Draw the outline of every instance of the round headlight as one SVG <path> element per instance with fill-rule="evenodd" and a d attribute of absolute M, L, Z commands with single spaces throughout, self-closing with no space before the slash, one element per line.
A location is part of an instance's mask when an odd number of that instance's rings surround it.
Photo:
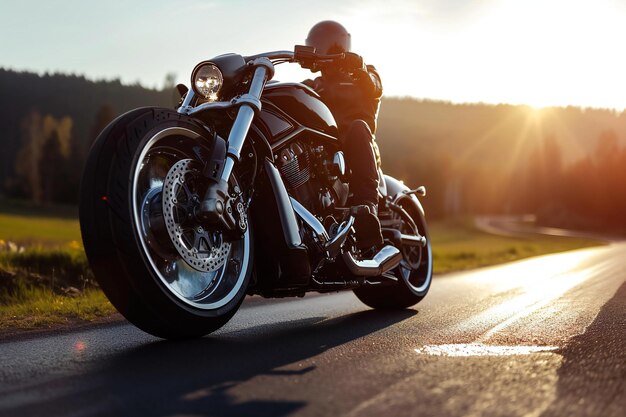
<path fill-rule="evenodd" d="M 213 101 L 217 100 L 217 95 L 223 84 L 223 78 L 222 73 L 218 67 L 209 63 L 201 64 L 197 66 L 193 73 L 191 82 L 193 90 L 198 94 L 208 100 Z"/>

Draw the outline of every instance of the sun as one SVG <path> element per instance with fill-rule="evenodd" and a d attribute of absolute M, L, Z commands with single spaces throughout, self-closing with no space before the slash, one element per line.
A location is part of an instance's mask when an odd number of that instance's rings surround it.
<path fill-rule="evenodd" d="M 548 112 L 548 106 L 528 105 L 526 105 L 527 113 L 529 120 L 538 122 L 542 119 L 544 115 Z"/>

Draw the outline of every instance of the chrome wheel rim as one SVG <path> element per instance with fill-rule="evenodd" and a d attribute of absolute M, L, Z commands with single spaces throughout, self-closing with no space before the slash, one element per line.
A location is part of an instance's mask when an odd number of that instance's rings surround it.
<path fill-rule="evenodd" d="M 232 301 L 240 291 L 249 268 L 250 232 L 246 231 L 242 239 L 234 242 L 224 242 L 214 237 L 218 254 L 193 254 L 189 242 L 177 234 L 176 230 L 180 223 L 169 223 L 175 219 L 171 212 L 175 204 L 164 200 L 177 197 L 183 188 L 181 181 L 174 182 L 175 174 L 190 174 L 201 165 L 202 155 L 207 154 L 206 139 L 188 129 L 175 127 L 161 130 L 149 139 L 137 159 L 134 171 L 132 189 L 132 205 L 135 230 L 146 260 L 166 291 L 189 306 L 205 310 L 212 310 L 220 308 Z M 165 186 L 170 186 L 169 191 L 163 192 Z M 201 195 L 201 190 L 196 190 L 195 195 Z M 233 182 L 237 183 L 234 175 Z"/>
<path fill-rule="evenodd" d="M 419 233 L 425 236 L 427 240 L 426 246 L 422 247 L 402 248 L 403 258 L 397 270 L 400 277 L 411 291 L 415 294 L 420 296 L 426 293 L 431 283 L 432 277 L 432 249 L 429 237 L 425 230 L 421 230 L 417 225 L 408 223 L 402 218 L 402 233 L 407 233 L 414 234 Z"/>

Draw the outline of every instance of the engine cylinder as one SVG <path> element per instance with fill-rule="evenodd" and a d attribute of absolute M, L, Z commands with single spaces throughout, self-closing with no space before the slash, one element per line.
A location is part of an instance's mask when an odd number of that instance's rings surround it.
<path fill-rule="evenodd" d="M 294 190 L 300 187 L 311 179 L 311 167 L 309 155 L 306 149 L 297 143 L 295 143 L 283 149 L 279 154 L 279 158 L 278 167 L 281 174 L 286 181 L 288 189 Z"/>

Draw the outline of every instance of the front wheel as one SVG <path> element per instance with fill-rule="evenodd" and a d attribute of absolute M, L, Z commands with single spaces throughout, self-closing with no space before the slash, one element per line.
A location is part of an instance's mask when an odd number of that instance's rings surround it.
<path fill-rule="evenodd" d="M 393 273 L 397 279 L 397 284 L 388 286 L 365 286 L 357 288 L 354 292 L 358 299 L 368 306 L 377 309 L 404 309 L 419 303 L 428 293 L 432 279 L 432 269 L 433 265 L 432 254 L 432 248 L 426 223 L 423 214 L 410 199 L 402 199 L 400 203 L 409 219 L 394 212 L 394 214 L 401 223 L 400 232 L 408 234 L 414 234 L 418 233 L 426 238 L 426 247 L 402 247 L 403 259 L 398 267 L 394 269 Z"/>
<path fill-rule="evenodd" d="M 195 220 L 194 209 L 200 202 L 208 185 L 201 171 L 213 144 L 211 135 L 197 121 L 167 109 L 144 108 L 132 111 L 115 120 L 101 133 L 90 153 L 81 185 L 80 219 L 85 251 L 98 282 L 113 305 L 132 323 L 143 330 L 162 338 L 184 338 L 201 336 L 220 328 L 234 315 L 244 298 L 252 266 L 251 232 L 249 228 L 240 240 L 228 240 L 219 232 L 205 228 Z M 230 188 L 243 188 L 234 174 Z"/>

